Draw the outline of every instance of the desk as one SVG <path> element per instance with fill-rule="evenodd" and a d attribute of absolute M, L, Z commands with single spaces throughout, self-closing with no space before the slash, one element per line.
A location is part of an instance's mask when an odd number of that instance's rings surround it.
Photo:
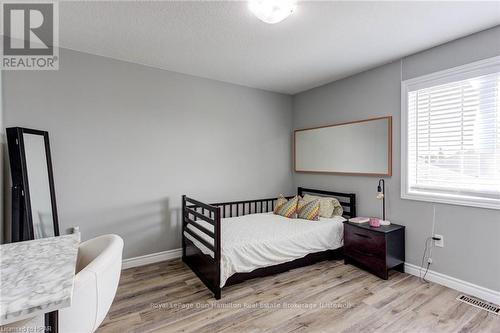
<path fill-rule="evenodd" d="M 70 306 L 71 302 L 79 242 L 75 234 L 0 245 L 0 325 L 7 324 L 29 318 L 38 316 Z"/>

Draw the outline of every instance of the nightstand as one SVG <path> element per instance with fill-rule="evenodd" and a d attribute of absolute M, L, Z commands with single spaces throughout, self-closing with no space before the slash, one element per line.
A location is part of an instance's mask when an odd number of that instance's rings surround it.
<path fill-rule="evenodd" d="M 393 268 L 404 273 L 405 249 L 405 226 L 394 224 L 377 228 L 370 227 L 368 223 L 356 223 L 344 222 L 344 248 L 345 264 L 354 264 L 363 268 L 377 276 L 383 279 L 388 279 L 388 271 Z"/>

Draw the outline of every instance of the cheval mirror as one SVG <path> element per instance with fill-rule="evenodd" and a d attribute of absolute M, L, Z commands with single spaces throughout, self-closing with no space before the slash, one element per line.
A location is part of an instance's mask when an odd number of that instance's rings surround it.
<path fill-rule="evenodd" d="M 59 236 L 59 232 L 53 175 L 48 132 L 37 130 L 17 127 L 7 128 L 7 135 L 12 182 L 12 214 L 11 241 L 13 242 Z"/>

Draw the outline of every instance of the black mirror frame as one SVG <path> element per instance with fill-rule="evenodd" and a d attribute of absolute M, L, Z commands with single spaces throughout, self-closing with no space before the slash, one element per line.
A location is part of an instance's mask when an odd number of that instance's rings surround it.
<path fill-rule="evenodd" d="M 26 164 L 26 159 L 23 135 L 25 133 L 29 134 L 40 135 L 44 137 L 45 150 L 51 199 L 52 213 L 54 228 L 54 236 L 60 236 L 56 202 L 54 181 L 48 132 L 46 131 L 17 127 L 6 128 L 12 181 L 12 213 L 11 242 L 30 240 L 34 239 L 33 222 L 31 210 L 30 192 Z"/>

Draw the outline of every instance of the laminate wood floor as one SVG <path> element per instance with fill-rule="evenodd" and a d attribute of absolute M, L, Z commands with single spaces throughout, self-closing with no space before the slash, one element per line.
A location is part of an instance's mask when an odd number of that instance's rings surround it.
<path fill-rule="evenodd" d="M 173 260 L 130 269 L 123 271 L 116 297 L 108 315 L 98 332 L 224 332 L 385 332 L 500 332 L 500 317 L 455 300 L 459 292 L 433 283 L 421 283 L 417 277 L 397 272 L 392 273 L 387 282 L 351 265 L 344 265 L 342 261 L 327 261 L 273 276 L 252 280 L 224 289 L 221 300 L 215 301 L 211 294 L 188 267 L 179 260 Z"/>

